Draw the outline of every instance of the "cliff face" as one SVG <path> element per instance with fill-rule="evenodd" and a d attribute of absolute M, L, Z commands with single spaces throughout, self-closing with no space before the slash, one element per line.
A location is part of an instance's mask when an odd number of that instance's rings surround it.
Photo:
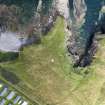
<path fill-rule="evenodd" d="M 11 21 L 13 18 L 14 22 L 15 23 L 17 23 L 12 27 L 16 26 L 14 27 L 18 27 L 18 29 L 12 31 L 18 31 L 17 30 L 22 28 L 24 26 L 25 28 L 25 26 L 31 19 L 34 13 L 35 10 L 36 12 L 36 8 L 38 4 L 38 0 L 29 0 L 31 1 L 27 0 L 9 0 L 11 1 L 5 0 L 0 0 L 0 14 L 1 12 L 0 16 L 1 18 L 0 20 L 1 20 L 5 23 L 3 24 L 7 27 L 11 27 L 10 24 L 7 24 L 11 22 L 12 25 L 14 23 L 12 22 Z M 2 25 L 1 21 L 0 22 L 1 26 Z M 12 19 L 10 19 L 11 17 Z M 10 29 L 12 30 L 12 28 Z M 3 15 L 4 14 L 6 15 Z"/>
<path fill-rule="evenodd" d="M 104 22 L 101 22 L 101 23 L 105 22 L 102 19 L 99 20 L 99 17 L 100 11 L 104 4 L 104 0 L 100 1 L 100 0 L 69 0 L 70 14 L 70 22 L 71 20 L 69 29 L 72 33 L 72 37 L 71 35 L 68 41 L 69 41 L 69 42 L 68 46 L 67 46 L 70 53 L 73 55 L 75 66 L 85 66 L 89 64 L 90 64 L 90 63 L 92 59 L 93 54 L 94 56 L 93 49 L 97 48 L 96 47 L 96 41 L 94 41 L 95 33 L 98 31 L 103 31 L 99 29 L 101 28 L 99 27 L 102 26 L 102 24 L 100 25 L 100 20 Z"/>
<path fill-rule="evenodd" d="M 42 34 L 46 34 L 50 29 L 53 25 L 54 21 L 56 18 L 56 5 L 55 0 L 21 0 L 9 0 L 11 1 L 5 0 L 0 0 L 0 32 L 1 36 L 5 36 L 5 39 L 3 39 L 4 40 L 7 40 L 8 38 L 8 42 L 9 42 L 11 46 L 9 46 L 11 52 L 12 51 L 19 51 L 16 49 L 19 49 L 21 45 L 28 45 L 34 43 L 40 43 L 41 40 L 40 39 Z M 17 43 L 21 43 L 20 46 L 15 45 L 14 47 L 14 49 L 12 46 L 13 44 L 11 39 L 14 39 L 12 38 L 10 39 L 9 40 L 8 35 L 9 37 L 11 32 L 11 37 L 16 37 L 15 40 L 16 38 L 19 42 Z M 5 46 L 3 47 L 6 47 L 1 49 L 0 50 L 5 49 L 5 51 L 7 51 L 6 49 L 7 47 Z M 5 45 L 6 42 L 4 41 L 4 44 L 2 45 Z M 0 39 L 1 41 L 2 37 L 0 37 L 1 39 Z M 15 48 L 15 47 L 19 47 L 17 48 Z M 8 48 L 8 51 L 10 50 Z M 11 50 L 12 49 L 14 50 Z"/>
<path fill-rule="evenodd" d="M 9 0 L 11 1 L 5 0 L 0 0 L 0 26 L 4 26 L 5 24 L 5 27 L 9 28 L 10 31 L 18 31 L 22 29 L 22 30 L 28 26 L 31 22 L 35 21 L 35 18 L 34 18 L 37 13 L 43 17 L 45 16 L 49 16 L 49 15 L 52 10 L 51 10 L 54 5 L 54 1 L 52 0 L 47 0 L 47 3 L 46 0 Z M 11 24 L 13 25 L 12 27 L 18 27 L 15 30 L 11 28 Z M 41 20 L 43 20 L 42 18 Z M 10 24 L 8 24 L 9 22 Z"/>

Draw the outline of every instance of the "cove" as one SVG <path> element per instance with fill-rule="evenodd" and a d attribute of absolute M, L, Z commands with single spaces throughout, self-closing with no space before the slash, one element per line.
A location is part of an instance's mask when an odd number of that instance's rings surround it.
<path fill-rule="evenodd" d="M 89 56 L 90 58 L 89 51 L 90 50 L 93 43 L 94 38 L 96 30 L 96 27 L 99 26 L 100 20 L 99 22 L 99 17 L 101 9 L 104 6 L 105 0 L 69 0 L 70 16 L 70 24 L 72 33 L 72 37 L 73 41 L 72 40 L 71 44 L 69 48 L 69 51 L 72 52 L 72 53 L 75 57 L 76 62 L 77 66 L 81 65 L 81 63 L 85 62 L 84 58 L 85 59 L 86 58 L 86 62 L 90 62 L 90 60 L 88 61 Z M 85 64 L 82 65 L 83 66 L 85 66 Z M 88 58 L 87 56 L 88 54 Z"/>

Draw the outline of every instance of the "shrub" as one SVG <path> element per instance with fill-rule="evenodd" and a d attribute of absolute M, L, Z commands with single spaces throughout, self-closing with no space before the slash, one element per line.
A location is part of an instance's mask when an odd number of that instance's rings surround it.
<path fill-rule="evenodd" d="M 0 52 L 0 62 L 2 62 L 14 60 L 19 56 L 19 53 L 9 52 Z"/>

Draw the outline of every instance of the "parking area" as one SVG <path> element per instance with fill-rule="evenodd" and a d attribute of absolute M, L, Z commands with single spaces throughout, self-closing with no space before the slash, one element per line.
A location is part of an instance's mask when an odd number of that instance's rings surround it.
<path fill-rule="evenodd" d="M 9 87 L 5 84 L 1 82 L 0 83 L 0 105 L 29 105 L 29 102 L 22 96 L 20 95 L 22 94 L 20 94 L 15 90 L 10 87 Z"/>

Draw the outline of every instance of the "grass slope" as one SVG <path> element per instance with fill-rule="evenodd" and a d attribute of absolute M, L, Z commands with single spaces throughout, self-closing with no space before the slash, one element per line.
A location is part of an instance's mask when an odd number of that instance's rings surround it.
<path fill-rule="evenodd" d="M 91 66 L 84 69 L 80 68 L 76 69 L 76 71 L 82 70 L 81 71 L 80 75 L 73 72 L 72 73 L 73 70 L 71 62 L 68 58 L 66 54 L 66 50 L 64 44 L 65 35 L 64 30 L 64 23 L 63 19 L 59 17 L 56 22 L 55 27 L 49 32 L 47 36 L 46 36 L 42 39 L 42 43 L 39 45 L 34 45 L 24 48 L 24 51 L 21 52 L 19 57 L 16 61 L 4 63 L 0 64 L 5 69 L 10 71 L 20 78 L 21 81 L 17 84 L 14 85 L 22 91 L 30 98 L 34 101 L 36 101 L 41 105 L 104 105 L 105 99 L 105 71 L 105 59 L 104 61 L 105 56 L 104 52 L 105 48 L 104 45 L 105 47 L 104 41 L 101 41 L 101 45 L 103 45 L 103 47 L 100 46 L 100 49 L 95 56 L 96 58 Z M 87 75 L 85 74 L 86 72 L 84 71 L 88 71 Z"/>

